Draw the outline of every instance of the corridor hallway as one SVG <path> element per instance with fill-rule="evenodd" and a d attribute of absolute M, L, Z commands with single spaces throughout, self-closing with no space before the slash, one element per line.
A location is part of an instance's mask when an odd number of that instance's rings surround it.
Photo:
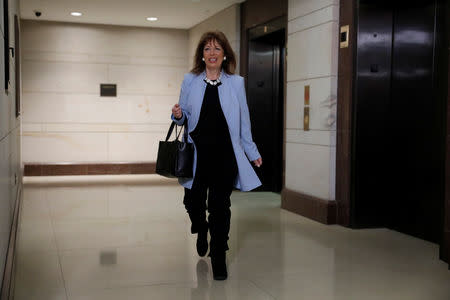
<path fill-rule="evenodd" d="M 19 230 L 15 287 L 15 300 L 59 300 L 178 299 L 270 299 L 369 300 L 373 299 L 392 300 L 450 300 L 450 273 L 445 262 L 438 260 L 438 245 L 386 229 L 353 230 L 335 225 L 323 225 L 287 211 L 280 209 L 280 195 L 266 192 L 243 193 L 236 191 L 232 193 L 232 216 L 228 259 L 229 279 L 222 282 L 212 281 L 210 259 L 198 257 L 195 248 L 195 236 L 190 234 L 189 221 L 182 204 L 183 189 L 172 180 L 162 179 L 158 175 L 114 176 L 25 177 Z"/>

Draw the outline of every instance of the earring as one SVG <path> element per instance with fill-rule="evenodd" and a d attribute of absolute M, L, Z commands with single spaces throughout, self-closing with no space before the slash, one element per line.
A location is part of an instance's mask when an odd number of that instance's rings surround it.
<path fill-rule="evenodd" d="M 204 57 L 203 59 L 202 57 L 202 61 L 205 61 Z"/>
<path fill-rule="evenodd" d="M 225 55 L 223 60 L 225 61 L 226 60 L 226 56 Z"/>

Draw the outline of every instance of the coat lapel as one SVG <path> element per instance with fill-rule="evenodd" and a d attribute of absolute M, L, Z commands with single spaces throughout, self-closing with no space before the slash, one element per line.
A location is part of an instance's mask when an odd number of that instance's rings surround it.
<path fill-rule="evenodd" d="M 202 105 L 206 87 L 206 83 L 203 80 L 205 74 L 203 73 L 194 78 L 190 95 L 189 96 L 189 100 L 192 104 L 191 118 L 193 123 L 189 131 L 190 131 L 194 130 L 198 122 Z"/>
<path fill-rule="evenodd" d="M 230 112 L 232 100 L 231 87 L 231 81 L 228 74 L 224 73 L 223 74 L 221 80 L 222 83 L 218 88 L 220 103 L 224 114 L 228 124 L 230 124 Z"/>

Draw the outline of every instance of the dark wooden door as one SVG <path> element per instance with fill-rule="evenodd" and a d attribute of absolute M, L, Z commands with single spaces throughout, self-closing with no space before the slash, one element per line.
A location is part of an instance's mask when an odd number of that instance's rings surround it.
<path fill-rule="evenodd" d="M 392 80 L 391 87 L 390 116 L 390 162 L 394 167 L 390 174 L 393 192 L 391 202 L 392 211 L 390 215 L 388 227 L 437 243 L 441 240 L 442 224 L 443 187 L 444 163 L 442 153 L 442 143 L 444 123 L 442 105 L 442 101 L 437 96 L 435 88 L 435 80 L 437 75 L 435 61 L 435 44 L 436 40 L 435 23 L 435 4 L 423 0 L 421 4 L 410 4 L 406 7 L 394 7 L 393 16 Z"/>
<path fill-rule="evenodd" d="M 260 37 L 249 42 L 249 59 L 247 85 L 248 102 L 251 119 L 253 137 L 263 159 L 263 165 L 255 170 L 264 185 L 259 190 L 281 192 L 282 169 L 283 105 L 283 86 L 282 82 L 284 49 L 282 45 L 284 41 L 284 30 L 281 31 L 273 33 L 267 36 Z"/>

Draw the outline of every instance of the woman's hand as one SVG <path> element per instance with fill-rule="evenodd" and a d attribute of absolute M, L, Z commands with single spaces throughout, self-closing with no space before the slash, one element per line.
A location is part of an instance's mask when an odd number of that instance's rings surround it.
<path fill-rule="evenodd" d="M 172 113 L 176 119 L 181 119 L 183 115 L 181 108 L 179 104 L 175 104 L 172 108 Z"/>
<path fill-rule="evenodd" d="M 260 156 L 259 158 L 253 161 L 253 163 L 254 163 L 256 167 L 260 167 L 262 164 L 262 159 Z"/>

